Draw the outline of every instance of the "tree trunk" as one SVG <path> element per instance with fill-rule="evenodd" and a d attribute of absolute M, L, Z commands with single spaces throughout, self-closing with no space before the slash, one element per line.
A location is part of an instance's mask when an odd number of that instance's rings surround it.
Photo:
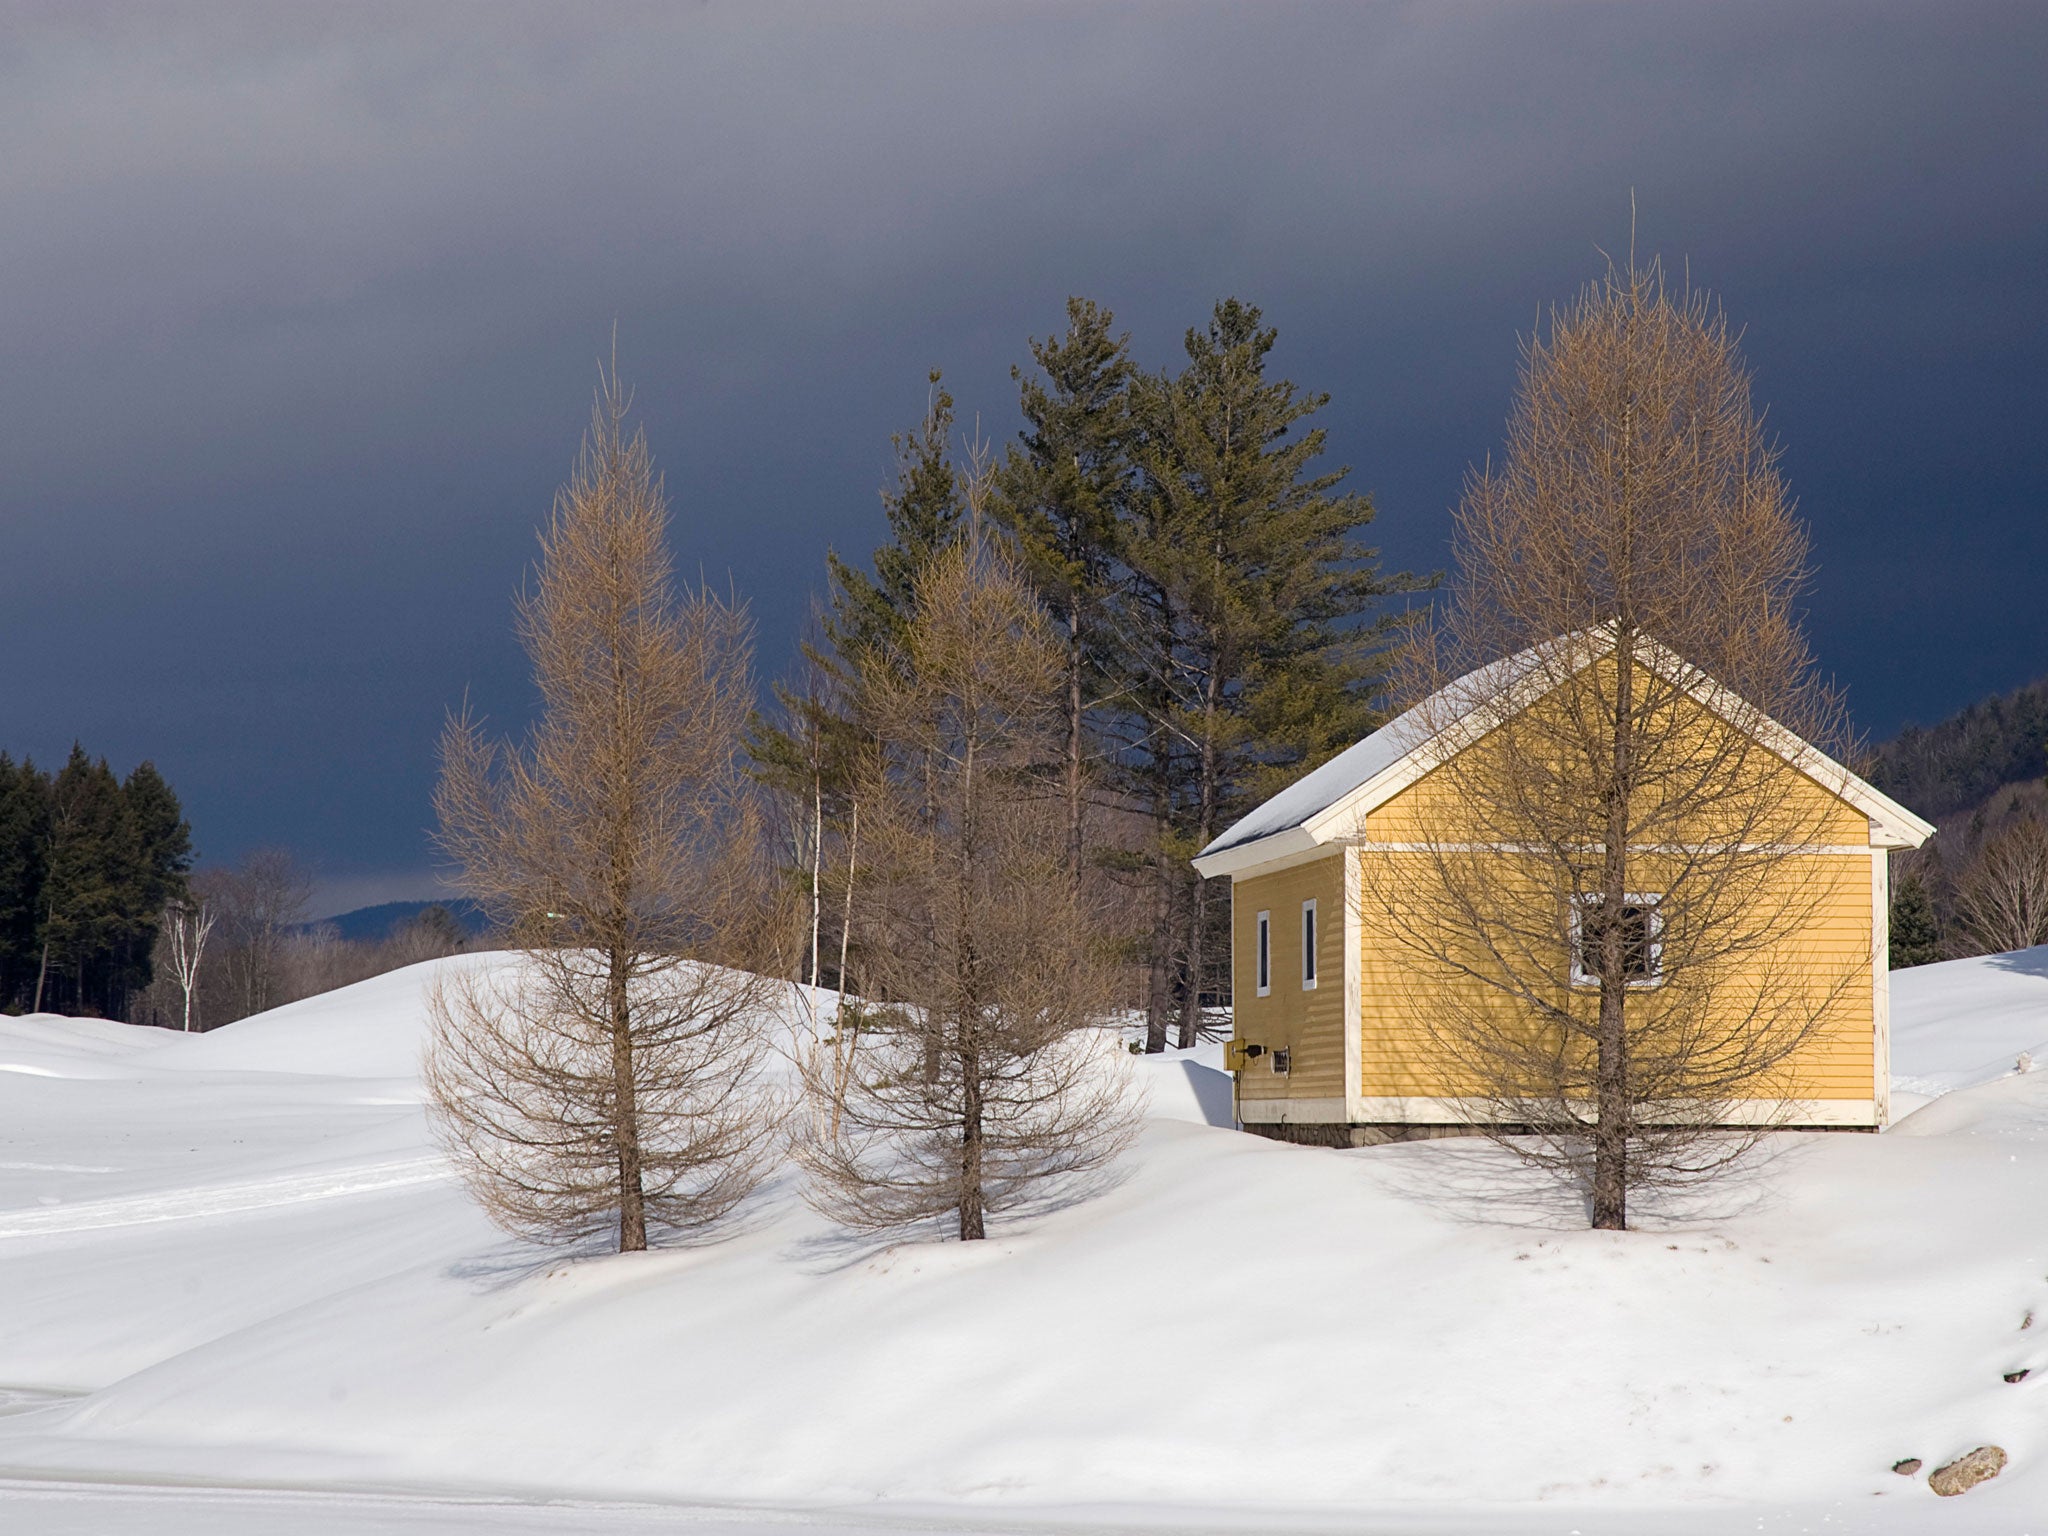
<path fill-rule="evenodd" d="M 1174 872 L 1163 847 L 1156 851 L 1153 871 L 1153 916 L 1149 960 L 1146 1053 L 1157 1054 L 1165 1051 L 1170 1004 L 1169 963 L 1173 939 L 1172 895 Z M 1155 825 L 1163 841 L 1168 829 L 1166 808 L 1162 796 L 1155 806 Z"/>
<path fill-rule="evenodd" d="M 848 957 L 859 839 L 859 800 L 851 801 L 848 847 L 847 884 L 843 909 L 837 973 L 837 1005 L 834 1032 L 835 1089 L 832 1109 L 831 1132 L 836 1141 L 840 1132 L 855 1040 L 849 1037 L 846 1003 Z"/>
<path fill-rule="evenodd" d="M 963 1241 L 984 1239 L 986 1235 L 983 1178 L 984 1106 L 977 1051 L 964 1046 L 960 1054 L 963 1079 L 963 1105 L 960 1161 L 959 1236 Z"/>
<path fill-rule="evenodd" d="M 31 1012 L 41 1013 L 49 961 L 50 944 L 47 935 L 42 948 L 34 999 Z"/>
<path fill-rule="evenodd" d="M 810 955 L 809 985 L 814 989 L 820 985 L 820 958 L 822 882 L 822 777 L 814 771 L 814 816 L 812 832 Z"/>
<path fill-rule="evenodd" d="M 614 1088 L 613 1127 L 620 1195 L 619 1252 L 645 1251 L 647 1240 L 641 1153 L 638 1135 L 637 1101 L 626 956 L 616 949 L 609 956 L 608 999 L 610 1019 Z"/>
<path fill-rule="evenodd" d="M 1066 687 L 1067 735 L 1065 750 L 1066 827 L 1068 876 L 1071 888 L 1078 892 L 1082 877 L 1082 799 L 1084 674 L 1079 596 L 1070 595 L 1068 613 L 1068 646 Z"/>
<path fill-rule="evenodd" d="M 1191 894 L 1191 912 L 1186 953 L 1189 972 L 1188 990 L 1183 1002 L 1178 1043 L 1181 1049 L 1191 1049 L 1197 1044 L 1203 1015 L 1201 1001 L 1206 960 L 1207 881 L 1197 874 Z M 1212 664 L 1205 682 L 1203 727 L 1196 834 L 1197 848 L 1206 847 L 1213 834 L 1216 797 L 1217 759 L 1215 736 L 1218 707 L 1218 668 Z"/>
<path fill-rule="evenodd" d="M 1626 969 L 1627 932 L 1622 916 L 1628 893 L 1628 846 L 1632 775 L 1633 629 L 1624 623 L 1617 626 L 1617 673 L 1603 862 L 1599 956 L 1600 984 L 1592 1225 L 1596 1229 L 1625 1230 L 1627 1226 L 1627 1159 L 1633 1106 L 1630 1101 L 1626 1025 L 1627 978 Z"/>

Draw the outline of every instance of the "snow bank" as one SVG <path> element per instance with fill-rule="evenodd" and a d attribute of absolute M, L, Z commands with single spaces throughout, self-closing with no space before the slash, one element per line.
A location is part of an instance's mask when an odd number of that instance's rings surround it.
<path fill-rule="evenodd" d="M 1460 1141 L 1342 1153 L 1281 1146 L 1216 1125 L 1229 1085 L 1207 1051 L 1137 1063 L 1149 1097 L 1148 1128 L 1114 1189 L 983 1243 L 858 1244 L 832 1232 L 779 1180 L 727 1242 L 622 1258 L 545 1255 L 493 1235 L 433 1163 L 418 1105 L 390 1081 L 417 1050 L 428 966 L 126 1061 L 133 1081 L 0 1076 L 0 1120 L 16 1170 L 1 1177 L 0 1284 L 14 1326 L 0 1331 L 0 1382 L 94 1390 L 74 1400 L 0 1417 L 0 1465 L 69 1475 L 241 1479 L 770 1503 L 890 1501 L 989 1510 L 1055 1505 L 1234 1510 L 1264 1529 L 1366 1508 L 1600 1507 L 1937 1509 L 1922 1480 L 1894 1476 L 1891 1463 L 2002 1444 L 2013 1465 L 1968 1506 L 2015 1531 L 2048 1514 L 2048 1263 L 2038 1220 L 2048 1179 L 2048 1071 L 1956 1090 L 1884 1136 L 1790 1136 L 1705 1208 L 1642 1212 L 1643 1231 L 1593 1234 L 1554 1193 L 1522 1186 L 1492 1148 Z M 1922 1082 L 1970 1079 L 2029 1030 L 2048 1041 L 2048 991 L 2025 969 L 1967 961 L 1895 1005 Z"/>
<path fill-rule="evenodd" d="M 2017 1057 L 2027 1052 L 2048 1071 L 2048 945 L 2010 953 L 1912 967 L 1891 973 L 1893 1090 L 1931 1097 L 1997 1078 L 2013 1070 Z"/>

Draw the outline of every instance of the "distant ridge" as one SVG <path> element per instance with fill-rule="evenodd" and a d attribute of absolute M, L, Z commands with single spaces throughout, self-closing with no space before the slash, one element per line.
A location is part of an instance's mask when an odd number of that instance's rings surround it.
<path fill-rule="evenodd" d="M 1896 738 L 1875 750 L 1867 776 L 1871 783 L 1921 815 L 1938 821 L 1978 807 L 2007 785 L 2040 780 L 2048 770 L 2048 678 L 1970 705 L 1931 727 L 1907 726 Z"/>
<path fill-rule="evenodd" d="M 354 941 L 376 941 L 388 937 L 392 930 L 433 906 L 445 907 L 471 937 L 483 935 L 487 926 L 483 914 L 472 902 L 459 898 L 449 898 L 437 901 L 418 900 L 387 902 L 363 907 L 303 925 L 304 930 L 332 929 L 343 939 Z"/>

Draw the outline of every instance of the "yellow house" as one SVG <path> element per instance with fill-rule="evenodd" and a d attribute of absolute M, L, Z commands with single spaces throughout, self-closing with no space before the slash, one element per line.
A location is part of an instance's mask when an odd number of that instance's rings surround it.
<path fill-rule="evenodd" d="M 1482 669 L 1400 716 L 1249 813 L 1214 840 L 1193 862 L 1201 875 L 1232 879 L 1233 1065 L 1238 1119 L 1245 1129 L 1280 1139 L 1347 1146 L 1462 1132 L 1480 1118 L 1475 1096 L 1417 1016 L 1418 973 L 1404 964 L 1382 916 L 1416 854 L 1419 823 L 1457 827 L 1454 759 L 1510 732 L 1500 723 L 1541 704 L 1556 675 L 1536 669 L 1507 703 L 1493 669 Z M 1921 845 L 1934 828 L 1792 733 L 1764 718 L 1647 641 L 1638 657 L 1670 683 L 1670 696 L 1713 730 L 1736 718 L 1764 771 L 1788 775 L 1786 793 L 1807 797 L 1810 814 L 1785 878 L 1804 881 L 1799 932 L 1781 935 L 1800 972 L 1827 996 L 1824 1019 L 1782 1065 L 1773 1096 L 1734 1103 L 1723 1121 L 1832 1129 L 1879 1129 L 1889 1115 L 1888 852 Z M 1580 973 L 1578 956 L 1559 951 L 1560 988 L 1598 991 L 1599 982 Z M 1491 713 L 1457 704 L 1461 697 L 1488 697 Z"/>

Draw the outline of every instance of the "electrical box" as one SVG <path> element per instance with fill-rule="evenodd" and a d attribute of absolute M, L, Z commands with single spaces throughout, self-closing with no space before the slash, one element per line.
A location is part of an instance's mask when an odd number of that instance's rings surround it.
<path fill-rule="evenodd" d="M 1246 1070 L 1250 1062 L 1266 1053 L 1266 1047 L 1234 1038 L 1226 1043 L 1224 1062 L 1226 1070 L 1236 1073 Z"/>

